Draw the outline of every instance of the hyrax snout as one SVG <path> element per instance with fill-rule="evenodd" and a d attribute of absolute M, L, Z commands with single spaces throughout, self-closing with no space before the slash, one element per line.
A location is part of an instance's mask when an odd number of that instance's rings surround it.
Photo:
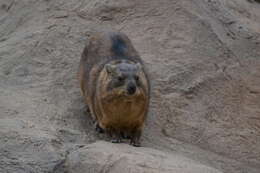
<path fill-rule="evenodd" d="M 96 122 L 97 126 L 105 131 L 112 136 L 114 142 L 120 142 L 123 134 L 130 137 L 130 143 L 135 146 L 140 146 L 140 138 L 148 110 L 149 102 L 150 88 L 148 76 L 143 62 L 127 36 L 119 32 L 103 32 L 101 33 L 97 33 L 92 36 L 83 51 L 80 63 L 79 77 L 81 90 L 93 118 Z"/>

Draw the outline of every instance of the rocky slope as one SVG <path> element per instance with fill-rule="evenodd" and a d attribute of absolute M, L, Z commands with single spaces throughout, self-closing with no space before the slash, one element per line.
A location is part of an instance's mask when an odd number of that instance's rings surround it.
<path fill-rule="evenodd" d="M 260 5 L 257 1 L 235 0 L 141 0 L 88 0 L 0 0 L 0 7 L 0 172 L 82 172 L 88 170 L 103 172 L 119 172 L 126 169 L 131 172 L 168 172 L 218 172 L 241 173 L 258 173 L 260 169 L 260 28 Z M 151 77 L 152 95 L 149 115 L 142 141 L 144 147 L 138 149 L 123 144 L 115 145 L 97 140 L 108 140 L 103 136 L 95 133 L 91 119 L 87 114 L 85 106 L 81 97 L 76 77 L 80 55 L 86 42 L 93 31 L 115 29 L 127 33 L 147 65 Z"/>

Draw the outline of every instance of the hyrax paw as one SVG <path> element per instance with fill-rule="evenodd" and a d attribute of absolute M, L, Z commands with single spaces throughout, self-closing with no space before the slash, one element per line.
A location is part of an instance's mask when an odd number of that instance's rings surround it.
<path fill-rule="evenodd" d="M 135 147 L 141 147 L 141 143 L 138 141 L 131 141 L 130 144 L 131 145 Z"/>
<path fill-rule="evenodd" d="M 114 143 L 121 143 L 121 139 L 112 139 L 111 142 Z"/>

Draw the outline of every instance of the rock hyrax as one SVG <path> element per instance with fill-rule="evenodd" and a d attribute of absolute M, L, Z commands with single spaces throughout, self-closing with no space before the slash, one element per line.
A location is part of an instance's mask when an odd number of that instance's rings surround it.
<path fill-rule="evenodd" d="M 140 138 L 148 110 L 149 103 L 150 87 L 148 77 L 143 62 L 129 39 L 125 34 L 118 32 L 103 32 L 93 34 L 88 43 L 85 47 L 80 61 L 79 78 L 81 90 L 93 118 L 96 122 L 97 128 L 103 129 L 114 138 L 111 142 L 121 142 L 122 133 L 130 138 L 130 144 L 134 146 L 140 146 Z"/>

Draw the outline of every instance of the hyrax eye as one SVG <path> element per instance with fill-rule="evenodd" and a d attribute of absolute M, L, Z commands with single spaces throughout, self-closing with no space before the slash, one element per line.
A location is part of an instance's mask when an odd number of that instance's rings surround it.
<path fill-rule="evenodd" d="M 118 81 L 124 81 L 125 78 L 122 76 L 118 76 L 117 80 L 118 78 Z"/>
<path fill-rule="evenodd" d="M 134 76 L 135 80 L 138 81 L 139 80 L 139 76 Z"/>

